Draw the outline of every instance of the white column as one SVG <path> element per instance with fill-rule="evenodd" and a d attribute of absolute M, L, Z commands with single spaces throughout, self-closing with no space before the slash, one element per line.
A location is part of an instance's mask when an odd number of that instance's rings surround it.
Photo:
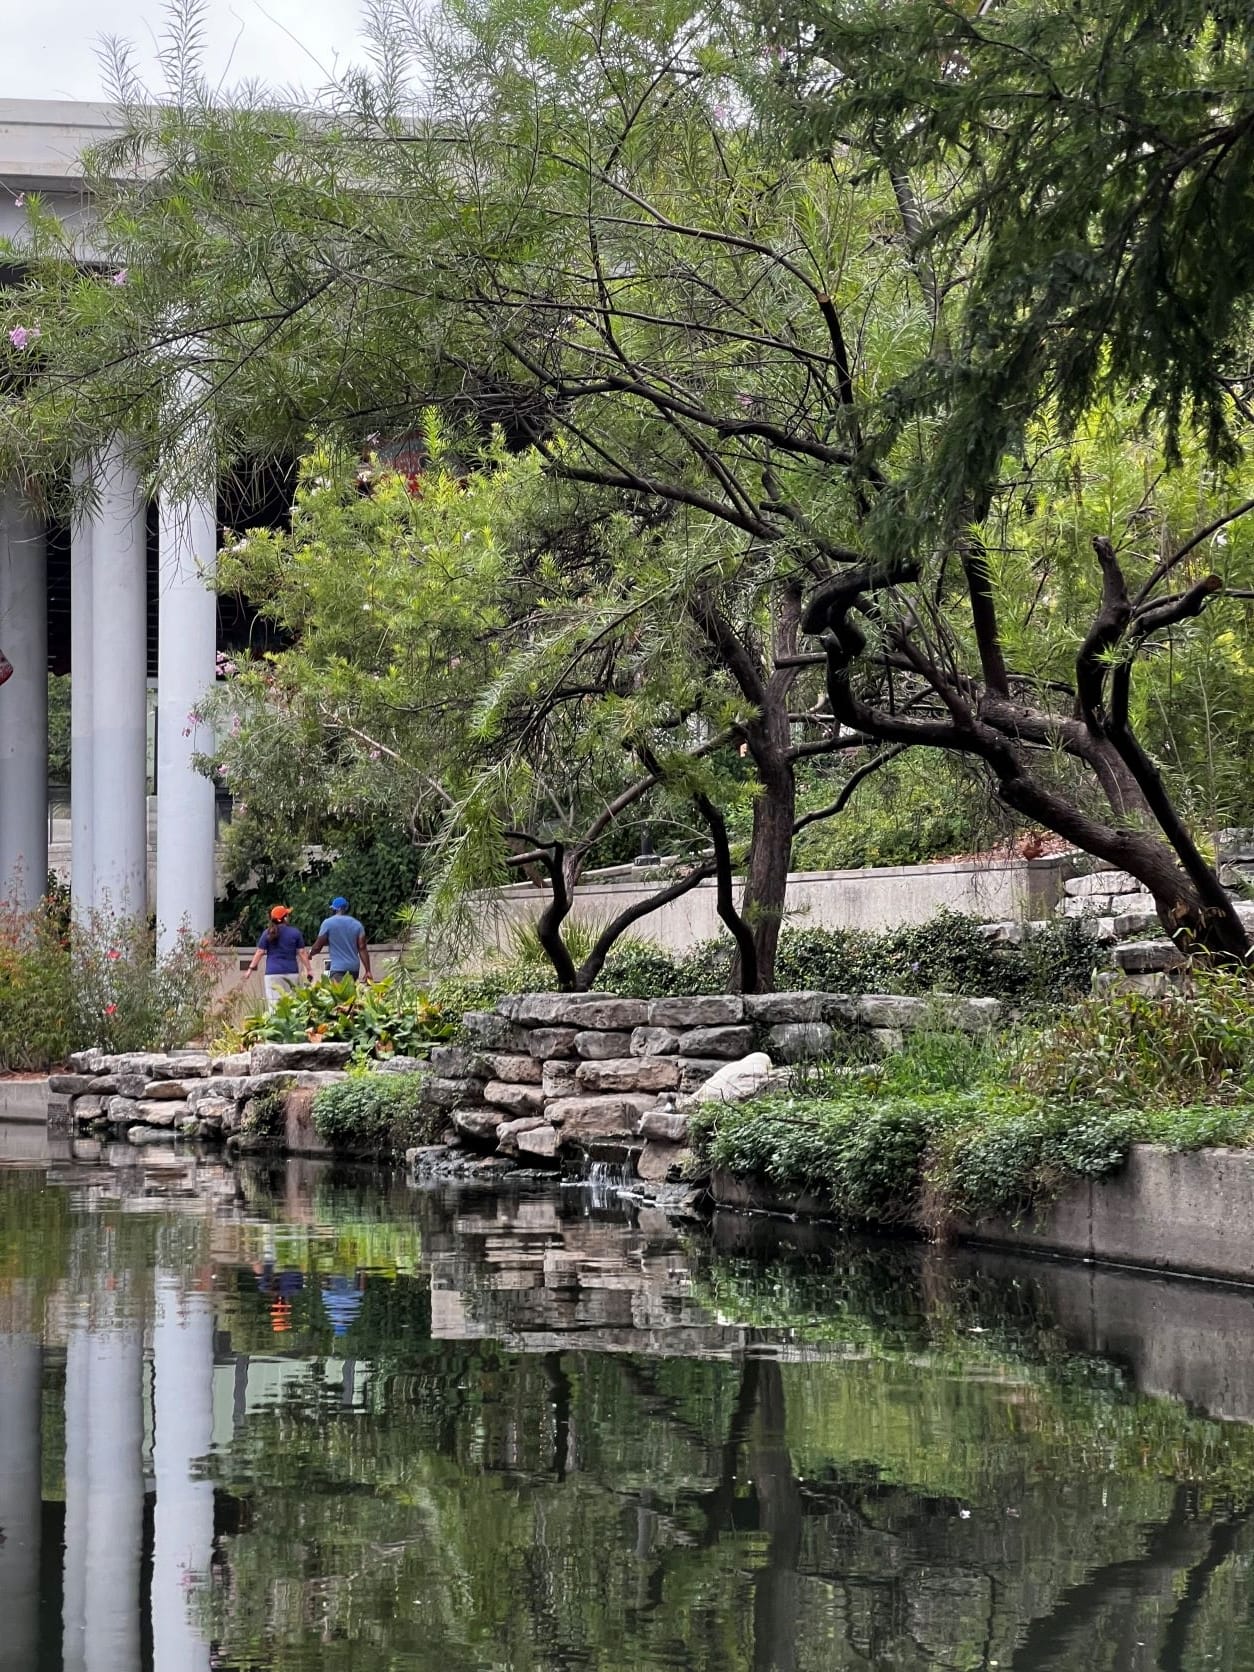
<path fill-rule="evenodd" d="M 95 904 L 123 916 L 141 915 L 147 908 L 146 728 L 146 556 L 145 509 L 138 481 L 114 444 L 102 462 L 99 478 L 99 506 L 92 532 L 92 661 L 94 704 L 94 761 L 92 773 L 92 843 Z"/>
<path fill-rule="evenodd" d="M 0 646 L 13 664 L 14 674 L 0 690 L 0 897 L 16 898 L 23 907 L 33 907 L 45 892 L 48 863 L 47 795 L 48 766 L 46 541 L 42 518 L 13 490 L 0 495 Z"/>
<path fill-rule="evenodd" d="M 142 1366 L 142 1336 L 139 1328 L 96 1328 L 90 1336 L 90 1419 L 87 1466 L 87 1520 L 84 1601 L 84 1672 L 134 1672 L 140 1665 L 140 1576 L 144 1511 Z"/>
<path fill-rule="evenodd" d="M 30 1334 L 0 1334 L 0 1524 L 5 1538 L 0 1547 L 0 1665 L 35 1668 L 39 1659 L 39 1581 L 41 1517 L 41 1346 L 38 1337 Z"/>
<path fill-rule="evenodd" d="M 85 1322 L 77 1321 L 70 1325 L 67 1336 L 64 1414 L 65 1426 L 65 1505 L 62 1628 L 63 1672 L 85 1672 L 85 1600 L 88 1518 L 88 1439 L 90 1419 L 90 1336 Z"/>
<path fill-rule="evenodd" d="M 160 588 L 158 604 L 157 815 L 156 919 L 159 951 L 171 948 L 183 926 L 199 937 L 213 931 L 215 800 L 213 783 L 194 768 L 193 756 L 213 751 L 211 728 L 192 720 L 214 683 L 217 609 L 212 583 L 216 557 L 216 518 L 213 498 L 163 499 L 160 510 Z"/>
<path fill-rule="evenodd" d="M 92 841 L 95 698 L 93 675 L 93 647 L 92 566 L 93 530 L 91 517 L 84 513 L 77 518 L 71 532 L 70 581 L 71 628 L 70 637 L 71 679 L 71 830 L 72 842 L 71 887 L 74 916 L 80 920 L 88 914 L 94 901 L 94 871 Z"/>
<path fill-rule="evenodd" d="M 210 1672 L 209 1646 L 195 1620 L 199 1587 L 206 1581 L 212 1554 L 214 1511 L 212 1482 L 199 1476 L 202 1463 L 211 1449 L 213 1430 L 213 1320 L 209 1297 L 195 1292 L 181 1296 L 177 1279 L 165 1272 L 157 1276 L 153 1354 L 155 1433 L 153 1453 L 156 1490 L 151 1607 L 154 1672 Z"/>

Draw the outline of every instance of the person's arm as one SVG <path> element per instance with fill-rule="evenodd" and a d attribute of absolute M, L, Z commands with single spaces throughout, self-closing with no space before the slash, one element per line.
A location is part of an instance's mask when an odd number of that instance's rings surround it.
<path fill-rule="evenodd" d="M 363 928 L 358 936 L 357 947 L 363 973 L 368 982 L 373 980 L 367 939 Z"/>
<path fill-rule="evenodd" d="M 313 968 L 310 954 L 298 930 L 297 960 L 300 968 L 306 978 L 312 982 L 314 978 Z"/>
<path fill-rule="evenodd" d="M 265 949 L 264 942 L 259 942 L 254 954 L 245 974 L 245 978 L 249 977 L 257 971 L 261 964 L 265 954 Z"/>
<path fill-rule="evenodd" d="M 325 949 L 328 943 L 328 936 L 322 931 L 317 937 L 311 949 L 311 955 L 316 955 L 320 952 Z"/>

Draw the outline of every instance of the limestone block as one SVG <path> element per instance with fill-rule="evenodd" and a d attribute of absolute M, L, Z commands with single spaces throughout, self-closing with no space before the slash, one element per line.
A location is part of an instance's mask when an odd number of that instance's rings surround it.
<path fill-rule="evenodd" d="M 422 1098 L 425 1103 L 437 1109 L 452 1110 L 477 1104 L 482 1096 L 484 1083 L 480 1081 L 456 1080 L 431 1077 L 424 1083 Z"/>
<path fill-rule="evenodd" d="M 372 1065 L 372 1071 L 392 1075 L 424 1074 L 431 1071 L 431 1065 L 426 1057 L 411 1056 L 398 1054 L 378 1059 Z"/>
<path fill-rule="evenodd" d="M 142 1097 L 145 1087 L 151 1083 L 148 1073 L 136 1072 L 120 1072 L 114 1076 L 118 1095 L 137 1101 Z"/>
<path fill-rule="evenodd" d="M 128 1142 L 136 1146 L 143 1146 L 158 1143 L 175 1142 L 180 1135 L 171 1128 L 159 1128 L 146 1125 L 135 1125 L 128 1128 L 125 1135 Z"/>
<path fill-rule="evenodd" d="M 453 1114 L 453 1125 L 458 1135 L 472 1145 L 492 1148 L 496 1146 L 498 1128 L 501 1120 L 499 1112 L 493 1109 L 476 1108 L 460 1110 Z"/>
<path fill-rule="evenodd" d="M 556 1100 L 548 1104 L 545 1115 L 550 1124 L 562 1127 L 564 1139 L 581 1139 L 595 1137 L 635 1137 L 641 1116 L 655 1106 L 656 1098 L 642 1094 L 622 1093 L 618 1094 L 579 1096 Z"/>
<path fill-rule="evenodd" d="M 641 1119 L 639 1131 L 645 1138 L 673 1144 L 683 1144 L 687 1142 L 689 1131 L 689 1116 L 685 1113 L 657 1109 L 646 1112 Z"/>
<path fill-rule="evenodd" d="M 210 1075 L 217 1076 L 237 1077 L 247 1075 L 250 1070 L 250 1060 L 249 1053 L 244 1053 L 219 1056 L 211 1059 Z"/>
<path fill-rule="evenodd" d="M 1118 941 L 1145 934 L 1160 926 L 1156 911 L 1145 912 L 1140 910 L 1123 913 L 1114 917 L 1112 921 L 1113 929 Z"/>
<path fill-rule="evenodd" d="M 686 1057 L 697 1057 L 731 1059 L 741 1058 L 752 1050 L 754 1041 L 752 1026 L 713 1026 L 695 1027 L 684 1035 L 680 1044 L 680 1053 Z"/>
<path fill-rule="evenodd" d="M 505 1052 L 526 1052 L 528 1048 L 526 1031 L 495 1011 L 471 1011 L 462 1014 L 462 1029 L 469 1041 L 480 1049 Z"/>
<path fill-rule="evenodd" d="M 767 1088 L 774 1067 L 767 1052 L 752 1052 L 737 1061 L 723 1064 L 693 1092 L 693 1096 L 696 1102 L 739 1102 L 748 1100 Z"/>
<path fill-rule="evenodd" d="M 344 1070 L 299 1070 L 295 1071 L 277 1071 L 251 1075 L 232 1082 L 239 1098 L 252 1097 L 278 1086 L 288 1089 L 319 1089 L 323 1086 L 343 1082 L 348 1076 Z"/>
<path fill-rule="evenodd" d="M 510 1084 L 499 1081 L 489 1081 L 482 1093 L 484 1102 L 495 1108 L 516 1116 L 531 1115 L 542 1116 L 545 1100 L 543 1091 L 539 1086 L 520 1084 Z"/>
<path fill-rule="evenodd" d="M 542 1060 L 553 1058 L 573 1058 L 575 1054 L 575 1042 L 578 1030 L 572 1027 L 536 1027 L 529 1033 L 528 1050 L 533 1057 Z"/>
<path fill-rule="evenodd" d="M 1104 869 L 1096 869 L 1068 879 L 1064 883 L 1064 894 L 1069 898 L 1081 898 L 1123 891 L 1122 887 L 1116 887 L 1116 879 L 1127 874 Z"/>
<path fill-rule="evenodd" d="M 636 1157 L 636 1175 L 645 1182 L 659 1184 L 682 1178 L 684 1165 L 692 1153 L 685 1145 L 650 1139 Z"/>
<path fill-rule="evenodd" d="M 239 1095 L 242 1081 L 247 1079 L 246 1075 L 241 1078 L 232 1076 L 215 1077 L 208 1080 L 193 1082 L 187 1089 L 187 1100 L 194 1109 L 198 1109 L 201 1103 L 208 1100 L 233 1100 Z"/>
<path fill-rule="evenodd" d="M 1158 973 L 1182 968 L 1187 962 L 1186 956 L 1172 940 L 1165 938 L 1140 941 L 1115 946 L 1113 954 L 1115 965 L 1127 974 L 1147 974 Z"/>
<path fill-rule="evenodd" d="M 115 1126 L 129 1126 L 142 1118 L 137 1100 L 123 1095 L 118 1095 L 108 1098 L 105 1109 L 106 1118 Z"/>
<path fill-rule="evenodd" d="M 89 1088 L 90 1094 L 104 1096 L 118 1094 L 118 1084 L 117 1075 L 98 1075 L 91 1080 Z"/>
<path fill-rule="evenodd" d="M 905 1034 L 901 1028 L 883 1027 L 869 1030 L 870 1040 L 882 1054 L 889 1055 L 904 1050 Z"/>
<path fill-rule="evenodd" d="M 86 1094 L 74 1098 L 71 1105 L 71 1111 L 74 1121 L 80 1125 L 90 1124 L 104 1115 L 106 1100 L 99 1095 Z"/>
<path fill-rule="evenodd" d="M 549 1026 L 565 1021 L 567 1025 L 573 1025 L 567 1019 L 569 1014 L 585 1005 L 605 1002 L 605 996 L 600 994 L 542 993 L 509 996 L 498 1001 L 497 1012 L 508 1020 L 528 1027 Z"/>
<path fill-rule="evenodd" d="M 74 1073 L 70 1074 L 60 1074 L 54 1073 L 48 1077 L 48 1089 L 51 1093 L 75 1097 L 90 1093 L 94 1089 L 95 1077 L 89 1074 Z"/>
<path fill-rule="evenodd" d="M 553 1127 L 546 1124 L 517 1132 L 514 1141 L 519 1155 L 541 1160 L 552 1160 L 556 1158 L 562 1135 Z"/>
<path fill-rule="evenodd" d="M 142 1106 L 141 1116 L 145 1124 L 156 1127 L 165 1128 L 175 1127 L 192 1117 L 193 1113 L 188 1103 L 183 1099 L 178 1101 L 162 1101 L 147 1103 Z"/>
<path fill-rule="evenodd" d="M 67 1094 L 49 1093 L 46 1098 L 45 1113 L 49 1130 L 53 1132 L 67 1131 L 70 1125 L 72 1108 L 74 1100 Z"/>
<path fill-rule="evenodd" d="M 531 1085 L 541 1085 L 543 1075 L 543 1063 L 529 1055 L 510 1053 L 486 1053 L 484 1060 L 489 1070 L 488 1078 L 514 1084 Z"/>
<path fill-rule="evenodd" d="M 220 1097 L 204 1097 L 193 1104 L 189 1102 L 189 1106 L 203 1125 L 215 1127 L 227 1132 L 235 1130 L 238 1124 L 237 1105 L 234 1098 Z"/>
<path fill-rule="evenodd" d="M 649 1007 L 648 1023 L 656 1027 L 681 1028 L 709 1028 L 732 1025 L 741 1022 L 744 1012 L 742 998 L 738 995 L 717 995 L 700 997 L 673 997 L 654 1000 Z"/>
<path fill-rule="evenodd" d="M 792 1023 L 814 1023 L 853 1018 L 857 999 L 851 995 L 808 990 L 804 991 L 754 995 L 745 995 L 743 1000 L 745 1019 L 762 1026 L 771 1026 Z"/>
<path fill-rule="evenodd" d="M 549 1131 L 553 1130 L 543 1118 L 531 1116 L 510 1120 L 503 1120 L 497 1128 L 498 1149 L 501 1154 L 518 1155 L 518 1137 L 521 1133 L 543 1129 Z"/>
<path fill-rule="evenodd" d="M 145 1084 L 140 1094 L 141 1101 L 187 1101 L 187 1088 L 182 1082 L 171 1080 L 154 1080 Z"/>
<path fill-rule="evenodd" d="M 208 1053 L 196 1051 L 178 1051 L 166 1055 L 162 1060 L 153 1078 L 169 1078 L 179 1080 L 207 1077 L 211 1071 L 211 1059 Z"/>
<path fill-rule="evenodd" d="M 786 1063 L 794 1063 L 819 1059 L 830 1053 L 834 1036 L 833 1029 L 827 1023 L 815 1021 L 781 1023 L 769 1028 L 766 1038 L 767 1049 L 772 1059 Z"/>
<path fill-rule="evenodd" d="M 576 1055 L 585 1059 L 610 1059 L 628 1057 L 631 1049 L 631 1036 L 628 1032 L 616 1031 L 587 1030 L 577 1032 L 575 1040 Z"/>
<path fill-rule="evenodd" d="M 713 1075 L 725 1069 L 728 1065 L 725 1060 L 713 1058 L 685 1058 L 680 1060 L 680 1078 L 679 1091 L 683 1094 L 693 1093 Z"/>
<path fill-rule="evenodd" d="M 250 1055 L 250 1073 L 254 1076 L 270 1073 L 298 1070 L 325 1070 L 341 1068 L 348 1062 L 353 1050 L 349 1042 L 323 1042 L 254 1045 Z"/>
<path fill-rule="evenodd" d="M 68 1058 L 68 1064 L 72 1072 L 95 1076 L 101 1072 L 105 1054 L 96 1046 L 88 1049 L 71 1053 Z"/>
<path fill-rule="evenodd" d="M 546 1099 L 558 1098 L 575 1095 L 578 1089 L 577 1074 L 578 1065 L 575 1061 L 554 1059 L 545 1062 L 542 1066 L 542 1088 Z"/>
<path fill-rule="evenodd" d="M 677 1059 L 658 1057 L 627 1057 L 615 1059 L 583 1061 L 578 1068 L 576 1078 L 581 1089 L 591 1092 L 655 1092 L 675 1089 L 679 1083 L 680 1073 Z"/>
<path fill-rule="evenodd" d="M 559 1008 L 555 1020 L 562 1024 L 575 1026 L 582 1030 L 611 1031 L 626 1031 L 649 1021 L 649 1002 L 644 1000 L 617 998 L 594 994 L 590 995 L 565 995 L 565 1005 Z"/>
<path fill-rule="evenodd" d="M 648 1026 L 634 1028 L 630 1038 L 630 1054 L 637 1056 L 666 1055 L 677 1054 L 679 1046 L 679 1034 L 668 1028 Z"/>
<path fill-rule="evenodd" d="M 431 1051 L 429 1059 L 430 1069 L 436 1076 L 449 1079 L 479 1078 L 486 1080 L 494 1077 L 489 1061 L 484 1053 L 461 1046 L 435 1046 Z"/>
<path fill-rule="evenodd" d="M 989 998 L 968 998 L 951 995 L 939 995 L 928 999 L 895 995 L 864 995 L 859 1004 L 859 1015 L 863 1025 L 875 1029 L 916 1029 L 937 1021 L 944 1026 L 974 1032 L 995 1025 L 1003 1009 L 1000 1001 Z"/>

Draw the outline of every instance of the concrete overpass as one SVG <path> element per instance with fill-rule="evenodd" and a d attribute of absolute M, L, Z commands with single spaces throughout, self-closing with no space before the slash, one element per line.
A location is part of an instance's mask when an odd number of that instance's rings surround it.
<path fill-rule="evenodd" d="M 154 910 L 162 943 L 169 944 L 183 924 L 199 935 L 213 922 L 215 805 L 213 786 L 193 767 L 193 757 L 214 745 L 208 729 L 190 718 L 216 677 L 217 609 L 212 583 L 218 541 L 217 484 L 208 480 L 197 496 L 150 506 L 126 455 L 124 436 L 101 437 L 94 466 L 95 510 L 69 531 L 52 531 L 23 483 L 0 483 L 0 646 L 15 670 L 0 690 L 0 895 L 30 906 L 43 891 L 48 865 L 47 675 L 49 666 L 49 547 L 68 540 L 69 658 L 72 692 L 72 883 L 76 909 L 109 908 L 126 916 Z M 114 121 L 107 106 L 66 101 L 0 100 L 0 234 L 22 241 L 26 197 L 35 192 L 74 230 L 83 260 L 91 260 L 91 203 L 81 156 L 109 135 Z M 157 656 L 156 747 L 157 809 L 155 886 L 149 899 L 146 795 L 150 558 L 153 537 Z"/>

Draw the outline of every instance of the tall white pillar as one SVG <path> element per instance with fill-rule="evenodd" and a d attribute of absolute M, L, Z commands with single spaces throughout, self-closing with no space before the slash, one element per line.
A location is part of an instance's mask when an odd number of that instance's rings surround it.
<path fill-rule="evenodd" d="M 92 794 L 92 844 L 95 905 L 126 917 L 143 914 L 147 908 L 146 723 L 146 528 L 144 503 L 137 478 L 114 443 L 102 461 L 99 477 L 99 505 L 92 531 L 92 665 L 94 704 Z"/>
<path fill-rule="evenodd" d="M 65 1506 L 62 1629 L 62 1652 L 63 1672 L 86 1672 L 85 1607 L 88 1521 L 88 1473 L 90 1409 L 90 1335 L 85 1321 L 72 1322 L 67 1333 L 64 1416 L 65 1426 Z"/>
<path fill-rule="evenodd" d="M 92 567 L 93 527 L 91 517 L 84 512 L 77 518 L 71 532 L 70 578 L 71 740 L 71 889 L 74 916 L 81 921 L 89 913 L 94 900 L 94 868 L 92 843 L 95 700 L 93 673 L 93 571 Z"/>
<path fill-rule="evenodd" d="M 212 932 L 214 911 L 215 796 L 213 784 L 193 767 L 193 756 L 213 751 L 212 729 L 193 718 L 214 684 L 217 607 L 212 582 L 216 558 L 216 514 L 212 497 L 196 499 L 162 499 L 160 511 L 160 587 L 158 605 L 157 814 L 156 918 L 159 951 L 171 948 L 184 926 L 198 937 Z"/>
<path fill-rule="evenodd" d="M 0 1334 L 0 1520 L 5 1538 L 0 1545 L 0 1665 L 33 1668 L 39 1663 L 39 1579 L 42 1508 L 41 1467 L 41 1343 L 34 1334 Z"/>
<path fill-rule="evenodd" d="M 14 898 L 25 908 L 33 907 L 45 892 L 48 866 L 47 789 L 48 774 L 46 541 L 43 521 L 16 491 L 0 494 L 0 644 L 14 667 L 13 676 L 0 690 L 0 898 Z"/>
<path fill-rule="evenodd" d="M 211 1449 L 213 1432 L 213 1320 L 209 1296 L 196 1292 L 181 1295 L 178 1279 L 164 1272 L 157 1277 L 153 1353 L 155 1436 L 153 1452 L 156 1493 L 151 1599 L 153 1672 L 210 1672 L 210 1648 L 196 1621 L 197 1587 L 205 1582 L 212 1557 L 214 1510 L 212 1481 L 200 1477 L 201 1464 Z"/>
<path fill-rule="evenodd" d="M 140 1588 L 144 1505 L 142 1368 L 142 1336 L 138 1327 L 97 1328 L 90 1335 L 90 1425 L 88 1434 L 86 1559 L 83 1603 L 85 1672 L 133 1672 L 141 1665 Z"/>

